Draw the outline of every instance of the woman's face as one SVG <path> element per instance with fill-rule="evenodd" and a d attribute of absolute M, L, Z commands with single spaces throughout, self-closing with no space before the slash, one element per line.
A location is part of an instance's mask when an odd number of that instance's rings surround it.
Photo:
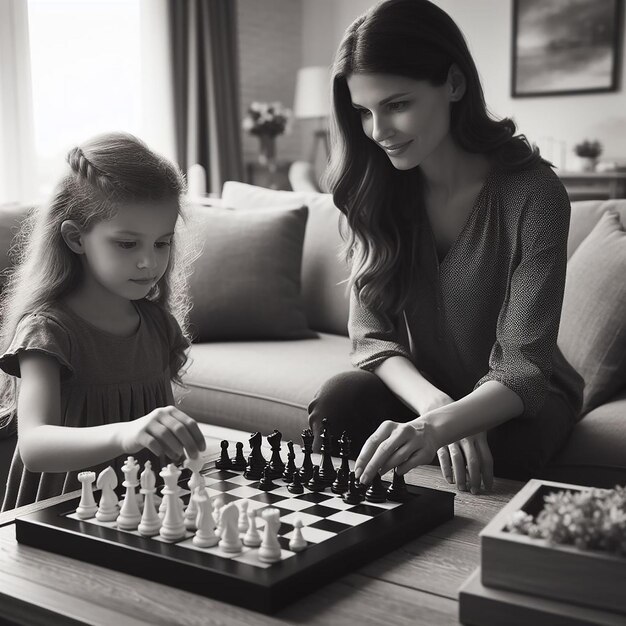
<path fill-rule="evenodd" d="M 420 165 L 434 153 L 445 138 L 449 135 L 450 121 L 450 89 L 447 82 L 436 88 L 428 82 L 389 74 L 355 73 L 347 78 L 352 104 L 359 112 L 364 133 L 386 153 L 394 167 L 400 170 L 407 170 Z"/>

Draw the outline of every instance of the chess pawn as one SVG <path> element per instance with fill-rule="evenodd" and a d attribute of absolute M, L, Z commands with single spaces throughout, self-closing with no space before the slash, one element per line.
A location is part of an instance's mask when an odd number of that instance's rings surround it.
<path fill-rule="evenodd" d="M 165 469 L 161 470 L 160 475 L 164 481 L 163 496 L 167 501 L 165 513 L 160 531 L 160 537 L 166 541 L 171 542 L 184 538 L 185 534 L 185 529 L 183 513 L 177 493 L 177 482 L 181 472 L 175 465 L 170 463 Z"/>
<path fill-rule="evenodd" d="M 154 501 L 155 488 L 156 482 L 154 473 L 151 468 L 151 461 L 147 460 L 144 465 L 144 469 L 140 477 L 140 481 L 141 487 L 140 492 L 144 497 L 144 505 L 141 520 L 137 529 L 142 536 L 152 537 L 158 534 L 161 526 L 161 519 L 157 513 Z"/>
<path fill-rule="evenodd" d="M 258 556 L 261 561 L 267 563 L 272 563 L 280 560 L 281 556 L 281 549 L 277 535 L 280 524 L 280 520 L 279 511 L 274 508 L 268 508 L 263 511 L 262 515 L 265 521 L 265 525 L 262 542 L 258 552 Z"/>
<path fill-rule="evenodd" d="M 204 463 L 199 457 L 196 459 L 187 459 L 184 464 L 187 468 L 191 470 L 192 474 L 188 482 L 188 487 L 192 494 L 194 493 L 197 488 L 205 489 L 205 483 L 204 479 L 199 472 Z M 196 502 L 194 498 L 190 497 L 188 505 L 184 514 L 185 526 L 189 531 L 196 531 L 196 523 L 197 513 Z"/>
<path fill-rule="evenodd" d="M 232 468 L 232 462 L 228 453 L 228 449 L 229 443 L 227 440 L 223 440 L 220 445 L 221 449 L 220 459 L 215 462 L 215 468 L 223 470 L 228 470 Z"/>
<path fill-rule="evenodd" d="M 195 523 L 197 530 L 192 540 L 193 545 L 205 548 L 218 544 L 219 538 L 214 531 L 214 523 L 212 507 L 210 499 L 207 495 L 204 487 L 197 487 L 195 491 L 192 493 L 191 500 L 195 501 L 195 507 L 197 511 L 197 517 Z"/>
<path fill-rule="evenodd" d="M 292 537 L 289 542 L 289 549 L 294 552 L 298 552 L 304 550 L 308 546 L 307 542 L 304 538 L 302 532 L 302 528 L 303 524 L 301 518 L 296 518 L 294 522 L 294 529 Z"/>
<path fill-rule="evenodd" d="M 136 489 L 139 483 L 137 479 L 137 474 L 139 470 L 139 465 L 132 456 L 129 456 L 123 466 L 121 471 L 125 474 L 125 479 L 122 484 L 126 489 L 124 500 L 117 521 L 118 528 L 125 530 L 136 530 L 141 519 L 141 513 L 139 507 Z"/>
<path fill-rule="evenodd" d="M 77 516 L 81 519 L 88 519 L 94 517 L 97 511 L 98 507 L 95 501 L 93 493 L 93 483 L 96 478 L 95 472 L 88 471 L 78 473 L 78 479 L 81 483 L 81 497 L 76 512 Z"/>
<path fill-rule="evenodd" d="M 222 528 L 221 538 L 219 542 L 219 548 L 226 552 L 233 553 L 241 552 L 242 548 L 242 543 L 239 537 L 238 525 L 239 515 L 239 509 L 234 501 L 223 507 L 220 517 Z"/>
<path fill-rule="evenodd" d="M 101 491 L 101 496 L 98 510 L 95 515 L 97 520 L 103 522 L 108 522 L 115 521 L 119 514 L 118 498 L 114 490 L 117 486 L 118 480 L 113 468 L 109 466 L 99 474 L 96 485 Z"/>
<path fill-rule="evenodd" d="M 240 500 L 239 503 L 239 518 L 238 531 L 241 533 L 246 533 L 249 527 L 248 510 L 248 500 Z"/>
<path fill-rule="evenodd" d="M 216 535 L 220 536 L 222 531 L 221 522 L 221 512 L 224 506 L 223 497 L 219 495 L 215 497 L 213 504 L 213 514 L 215 525 L 216 526 L 215 531 Z"/>
<path fill-rule="evenodd" d="M 247 467 L 247 463 L 245 457 L 243 453 L 243 442 L 236 442 L 236 454 L 234 459 L 231 459 L 232 463 L 232 471 L 245 471 Z"/>
<path fill-rule="evenodd" d="M 348 474 L 346 474 L 343 464 L 337 471 L 336 478 L 332 485 L 331 490 L 333 493 L 341 495 L 347 491 L 349 486 L 348 479 Z"/>
<path fill-rule="evenodd" d="M 248 518 L 249 526 L 247 531 L 243 539 L 244 545 L 251 547 L 257 547 L 263 543 L 256 524 L 256 519 L 257 513 L 256 509 L 252 509 L 248 511 Z"/>

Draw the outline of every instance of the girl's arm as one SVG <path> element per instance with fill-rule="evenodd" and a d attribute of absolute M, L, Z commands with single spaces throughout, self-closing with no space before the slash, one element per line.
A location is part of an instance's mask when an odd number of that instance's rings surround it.
<path fill-rule="evenodd" d="M 146 447 L 158 455 L 165 454 L 173 459 L 180 457 L 184 448 L 193 456 L 205 448 L 205 442 L 196 422 L 174 407 L 156 409 L 147 415 L 131 421 L 88 427 L 61 427 L 60 378 L 60 367 L 55 359 L 40 353 L 28 351 L 19 354 L 21 381 L 17 407 L 18 421 L 18 446 L 24 466 L 31 472 L 63 472 L 79 470 L 106 462 L 122 454 L 132 454 Z"/>

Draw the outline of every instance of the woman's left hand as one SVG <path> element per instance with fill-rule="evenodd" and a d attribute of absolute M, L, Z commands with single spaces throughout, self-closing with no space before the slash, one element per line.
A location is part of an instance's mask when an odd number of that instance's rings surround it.
<path fill-rule="evenodd" d="M 435 456 L 438 446 L 432 426 L 418 419 L 407 423 L 400 423 L 387 420 L 383 422 L 365 443 L 356 461 L 355 468 L 355 474 L 362 484 L 369 484 L 377 471 L 382 475 L 393 468 L 397 468 L 398 472 L 402 474 L 419 465 L 431 463 Z"/>
<path fill-rule="evenodd" d="M 460 491 L 467 491 L 467 483 L 469 477 L 469 487 L 472 494 L 477 494 L 481 487 L 481 479 L 486 490 L 491 490 L 493 485 L 493 458 L 487 440 L 486 431 L 466 438 L 459 441 L 440 448 L 437 452 L 443 476 L 450 483 L 456 482 Z"/>

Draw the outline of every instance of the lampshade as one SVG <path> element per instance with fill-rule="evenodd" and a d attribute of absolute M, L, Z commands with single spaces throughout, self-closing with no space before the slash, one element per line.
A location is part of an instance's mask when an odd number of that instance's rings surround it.
<path fill-rule="evenodd" d="M 330 73 L 328 68 L 324 66 L 312 66 L 299 69 L 297 75 L 294 103 L 294 116 L 299 119 L 328 117 L 330 110 L 330 91 L 329 87 L 330 79 Z"/>

